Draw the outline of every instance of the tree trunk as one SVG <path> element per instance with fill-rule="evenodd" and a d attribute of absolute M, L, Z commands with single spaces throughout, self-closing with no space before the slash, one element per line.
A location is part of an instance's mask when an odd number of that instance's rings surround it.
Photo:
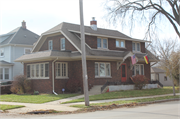
<path fill-rule="evenodd" d="M 172 78 L 172 73 L 170 73 L 170 77 L 172 81 L 173 91 L 173 95 L 176 96 L 174 84 L 174 82 Z"/>

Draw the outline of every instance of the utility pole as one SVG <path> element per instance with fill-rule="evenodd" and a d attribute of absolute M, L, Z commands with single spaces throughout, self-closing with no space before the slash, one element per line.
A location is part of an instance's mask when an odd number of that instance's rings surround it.
<path fill-rule="evenodd" d="M 85 106 L 89 106 L 89 101 L 88 86 L 88 78 L 87 73 L 86 58 L 85 43 L 84 27 L 83 12 L 83 0 L 79 0 L 80 14 L 80 23 L 81 37 L 81 46 L 82 56 L 81 54 L 82 58 L 82 65 L 83 79 L 84 94 L 85 100 Z"/>

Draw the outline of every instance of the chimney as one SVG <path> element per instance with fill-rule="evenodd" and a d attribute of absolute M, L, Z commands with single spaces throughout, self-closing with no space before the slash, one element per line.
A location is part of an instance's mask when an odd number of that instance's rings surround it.
<path fill-rule="evenodd" d="M 22 26 L 22 28 L 26 29 L 26 23 L 23 19 Z"/>
<path fill-rule="evenodd" d="M 93 30 L 97 31 L 97 20 L 96 22 L 95 17 L 92 17 L 92 21 L 90 21 L 90 25 L 92 29 Z"/>

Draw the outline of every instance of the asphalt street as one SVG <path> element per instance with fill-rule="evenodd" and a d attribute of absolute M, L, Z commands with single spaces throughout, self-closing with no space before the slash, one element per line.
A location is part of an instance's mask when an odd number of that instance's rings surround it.
<path fill-rule="evenodd" d="M 103 111 L 99 111 L 93 112 L 76 114 L 62 115 L 37 115 L 35 116 L 31 115 L 13 116 L 8 115 L 4 116 L 1 115 L 1 119 L 5 118 L 12 119 L 16 118 L 21 119 L 25 119 L 23 118 L 30 119 L 133 119 L 131 118 L 136 119 L 180 119 L 180 102 L 178 101 L 172 101 L 170 102 L 166 102 L 162 103 L 152 104 L 144 106 L 140 106 L 131 108 L 120 108 L 112 110 Z"/>

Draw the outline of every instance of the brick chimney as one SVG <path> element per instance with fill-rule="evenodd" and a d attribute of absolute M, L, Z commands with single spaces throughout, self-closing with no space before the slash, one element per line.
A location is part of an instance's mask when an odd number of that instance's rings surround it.
<path fill-rule="evenodd" d="M 92 29 L 93 30 L 97 31 L 97 20 L 96 22 L 95 17 L 92 17 L 92 21 L 90 21 L 90 25 Z"/>
<path fill-rule="evenodd" d="M 26 29 L 26 23 L 23 19 L 22 26 L 22 28 Z"/>

